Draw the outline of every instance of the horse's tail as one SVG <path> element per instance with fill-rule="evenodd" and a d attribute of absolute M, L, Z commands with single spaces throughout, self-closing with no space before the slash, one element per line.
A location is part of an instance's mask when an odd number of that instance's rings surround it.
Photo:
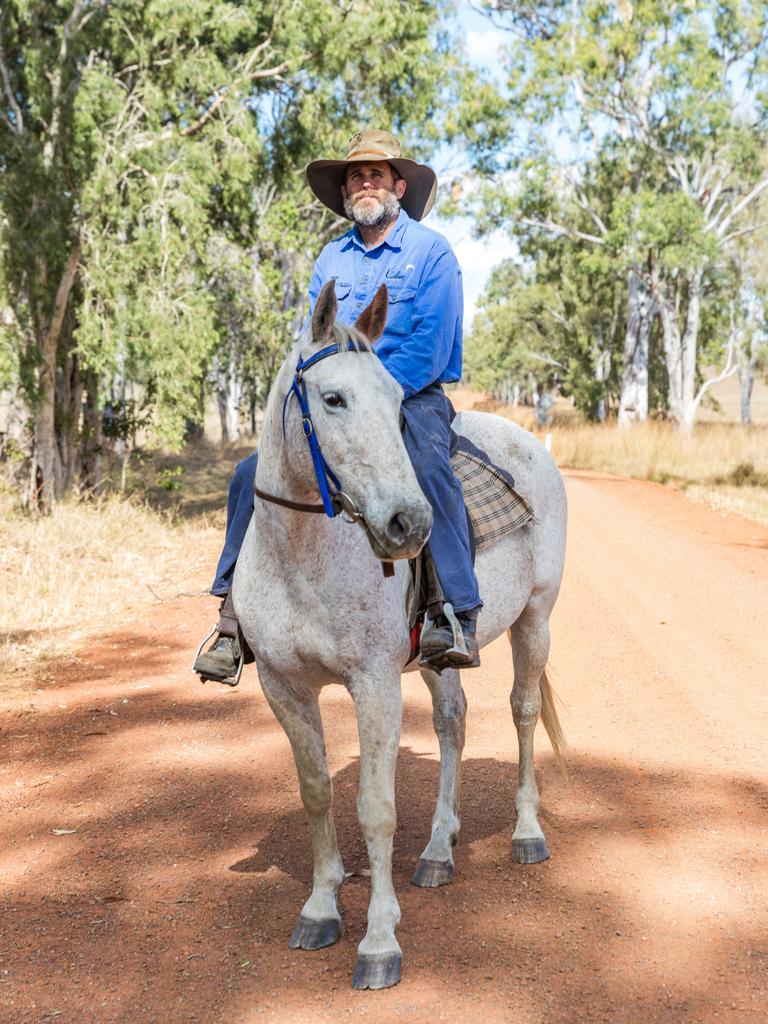
<path fill-rule="evenodd" d="M 540 679 L 541 707 L 541 718 L 553 749 L 557 763 L 562 770 L 567 771 L 568 763 L 568 746 L 556 709 L 556 694 L 549 680 L 545 666 Z M 507 633 L 511 644 L 512 642 L 512 633 L 511 628 Z"/>
<path fill-rule="evenodd" d="M 557 712 L 555 703 L 556 695 L 550 682 L 545 667 L 540 680 L 540 687 L 542 702 L 541 715 L 544 726 L 550 740 L 556 760 L 561 769 L 567 770 L 568 762 L 568 746 Z"/>

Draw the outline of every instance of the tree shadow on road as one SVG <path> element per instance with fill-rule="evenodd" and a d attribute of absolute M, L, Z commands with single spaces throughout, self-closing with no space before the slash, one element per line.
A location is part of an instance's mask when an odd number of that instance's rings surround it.
<path fill-rule="evenodd" d="M 398 934 L 405 953 L 404 985 L 391 993 L 359 997 L 348 989 L 356 945 L 365 929 L 369 884 L 365 848 L 356 819 L 357 759 L 349 758 L 334 774 L 336 819 L 344 863 L 353 874 L 340 895 L 346 931 L 338 946 L 312 954 L 288 951 L 286 943 L 312 877 L 308 837 L 286 741 L 262 701 L 209 697 L 187 702 L 149 691 L 137 696 L 118 731 L 87 737 L 72 726 L 86 710 L 52 712 L 31 722 L 6 761 L 6 780 L 31 767 L 44 784 L 16 790 L 3 820 L 3 916 L 0 1000 L 5 1019 L 22 1022 L 60 1011 L 54 1019 L 85 1021 L 246 1021 L 259 1011 L 276 1020 L 326 1020 L 340 1013 L 362 1020 L 374 1005 L 381 1018 L 412 1002 L 432 1017 L 448 1005 L 454 1021 L 478 1013 L 491 1021 L 714 1021 L 733 1005 L 750 1021 L 765 1000 L 764 864 L 760 857 L 768 789 L 754 780 L 670 770 L 649 772 L 610 759 L 576 757 L 570 782 L 562 778 L 551 755 L 539 756 L 545 827 L 554 857 L 546 864 L 523 867 L 510 863 L 515 766 L 495 758 L 468 758 L 463 767 L 463 819 L 455 883 L 434 892 L 415 889 L 408 881 L 428 836 L 437 780 L 435 757 L 403 748 L 398 769 L 394 878 L 404 917 Z M 424 708 L 405 710 L 409 734 L 430 735 L 430 715 Z M 335 731 L 348 740 L 353 728 L 352 714 Z M 63 825 L 78 831 L 53 837 L 50 830 Z"/>

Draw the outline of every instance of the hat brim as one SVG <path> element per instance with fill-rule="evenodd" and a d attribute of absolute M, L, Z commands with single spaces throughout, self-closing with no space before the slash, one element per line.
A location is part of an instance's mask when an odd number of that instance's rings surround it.
<path fill-rule="evenodd" d="M 429 167 L 405 158 L 386 158 L 381 156 L 361 155 L 347 160 L 319 160 L 311 162 L 306 169 L 308 183 L 315 196 L 327 207 L 341 217 L 349 219 L 344 210 L 344 202 L 341 191 L 345 176 L 345 169 L 351 163 L 385 160 L 394 167 L 406 183 L 406 190 L 400 202 L 401 206 L 412 219 L 420 221 L 428 214 L 434 205 L 437 188 L 436 173 Z"/>

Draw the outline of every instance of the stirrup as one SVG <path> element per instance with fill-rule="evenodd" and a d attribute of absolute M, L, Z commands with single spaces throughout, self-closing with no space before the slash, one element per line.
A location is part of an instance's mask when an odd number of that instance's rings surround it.
<path fill-rule="evenodd" d="M 198 676 L 203 684 L 207 681 L 215 681 L 233 687 L 237 686 L 240 680 L 244 664 L 245 652 L 243 643 L 241 643 L 241 652 L 238 662 L 237 669 L 234 675 L 223 678 L 207 675 L 198 672 L 195 665 L 204 648 L 209 641 L 220 632 L 219 625 L 217 622 L 213 627 L 209 633 L 203 640 L 197 649 L 194 656 L 191 668 L 192 672 Z"/>
<path fill-rule="evenodd" d="M 433 659 L 427 659 L 422 655 L 419 662 L 419 667 L 441 672 L 443 668 L 450 667 L 461 668 L 462 663 L 468 666 L 474 662 L 467 648 L 463 630 L 450 602 L 444 602 L 442 606 L 442 615 L 448 622 L 452 632 L 452 646 L 437 654 Z M 430 618 L 427 611 L 424 618 L 424 624 L 421 634 L 421 643 L 429 639 L 431 633 L 437 631 L 436 619 Z"/>

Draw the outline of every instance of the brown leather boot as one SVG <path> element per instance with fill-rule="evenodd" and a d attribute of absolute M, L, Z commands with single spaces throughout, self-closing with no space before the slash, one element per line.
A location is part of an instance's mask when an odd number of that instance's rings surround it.
<path fill-rule="evenodd" d="M 212 680 L 235 687 L 240 679 L 243 665 L 246 660 L 247 647 L 244 642 L 235 613 L 230 591 L 224 598 L 220 607 L 219 621 L 212 634 L 200 645 L 192 668 L 200 677 L 202 682 Z M 202 648 L 214 633 L 218 635 L 212 646 L 203 652 Z"/>
<path fill-rule="evenodd" d="M 472 609 L 454 614 L 451 606 L 447 601 L 443 607 L 443 613 L 432 620 L 427 619 L 421 635 L 420 648 L 420 666 L 439 672 L 446 668 L 462 669 L 480 666 L 479 650 L 476 635 L 477 609 Z"/>

